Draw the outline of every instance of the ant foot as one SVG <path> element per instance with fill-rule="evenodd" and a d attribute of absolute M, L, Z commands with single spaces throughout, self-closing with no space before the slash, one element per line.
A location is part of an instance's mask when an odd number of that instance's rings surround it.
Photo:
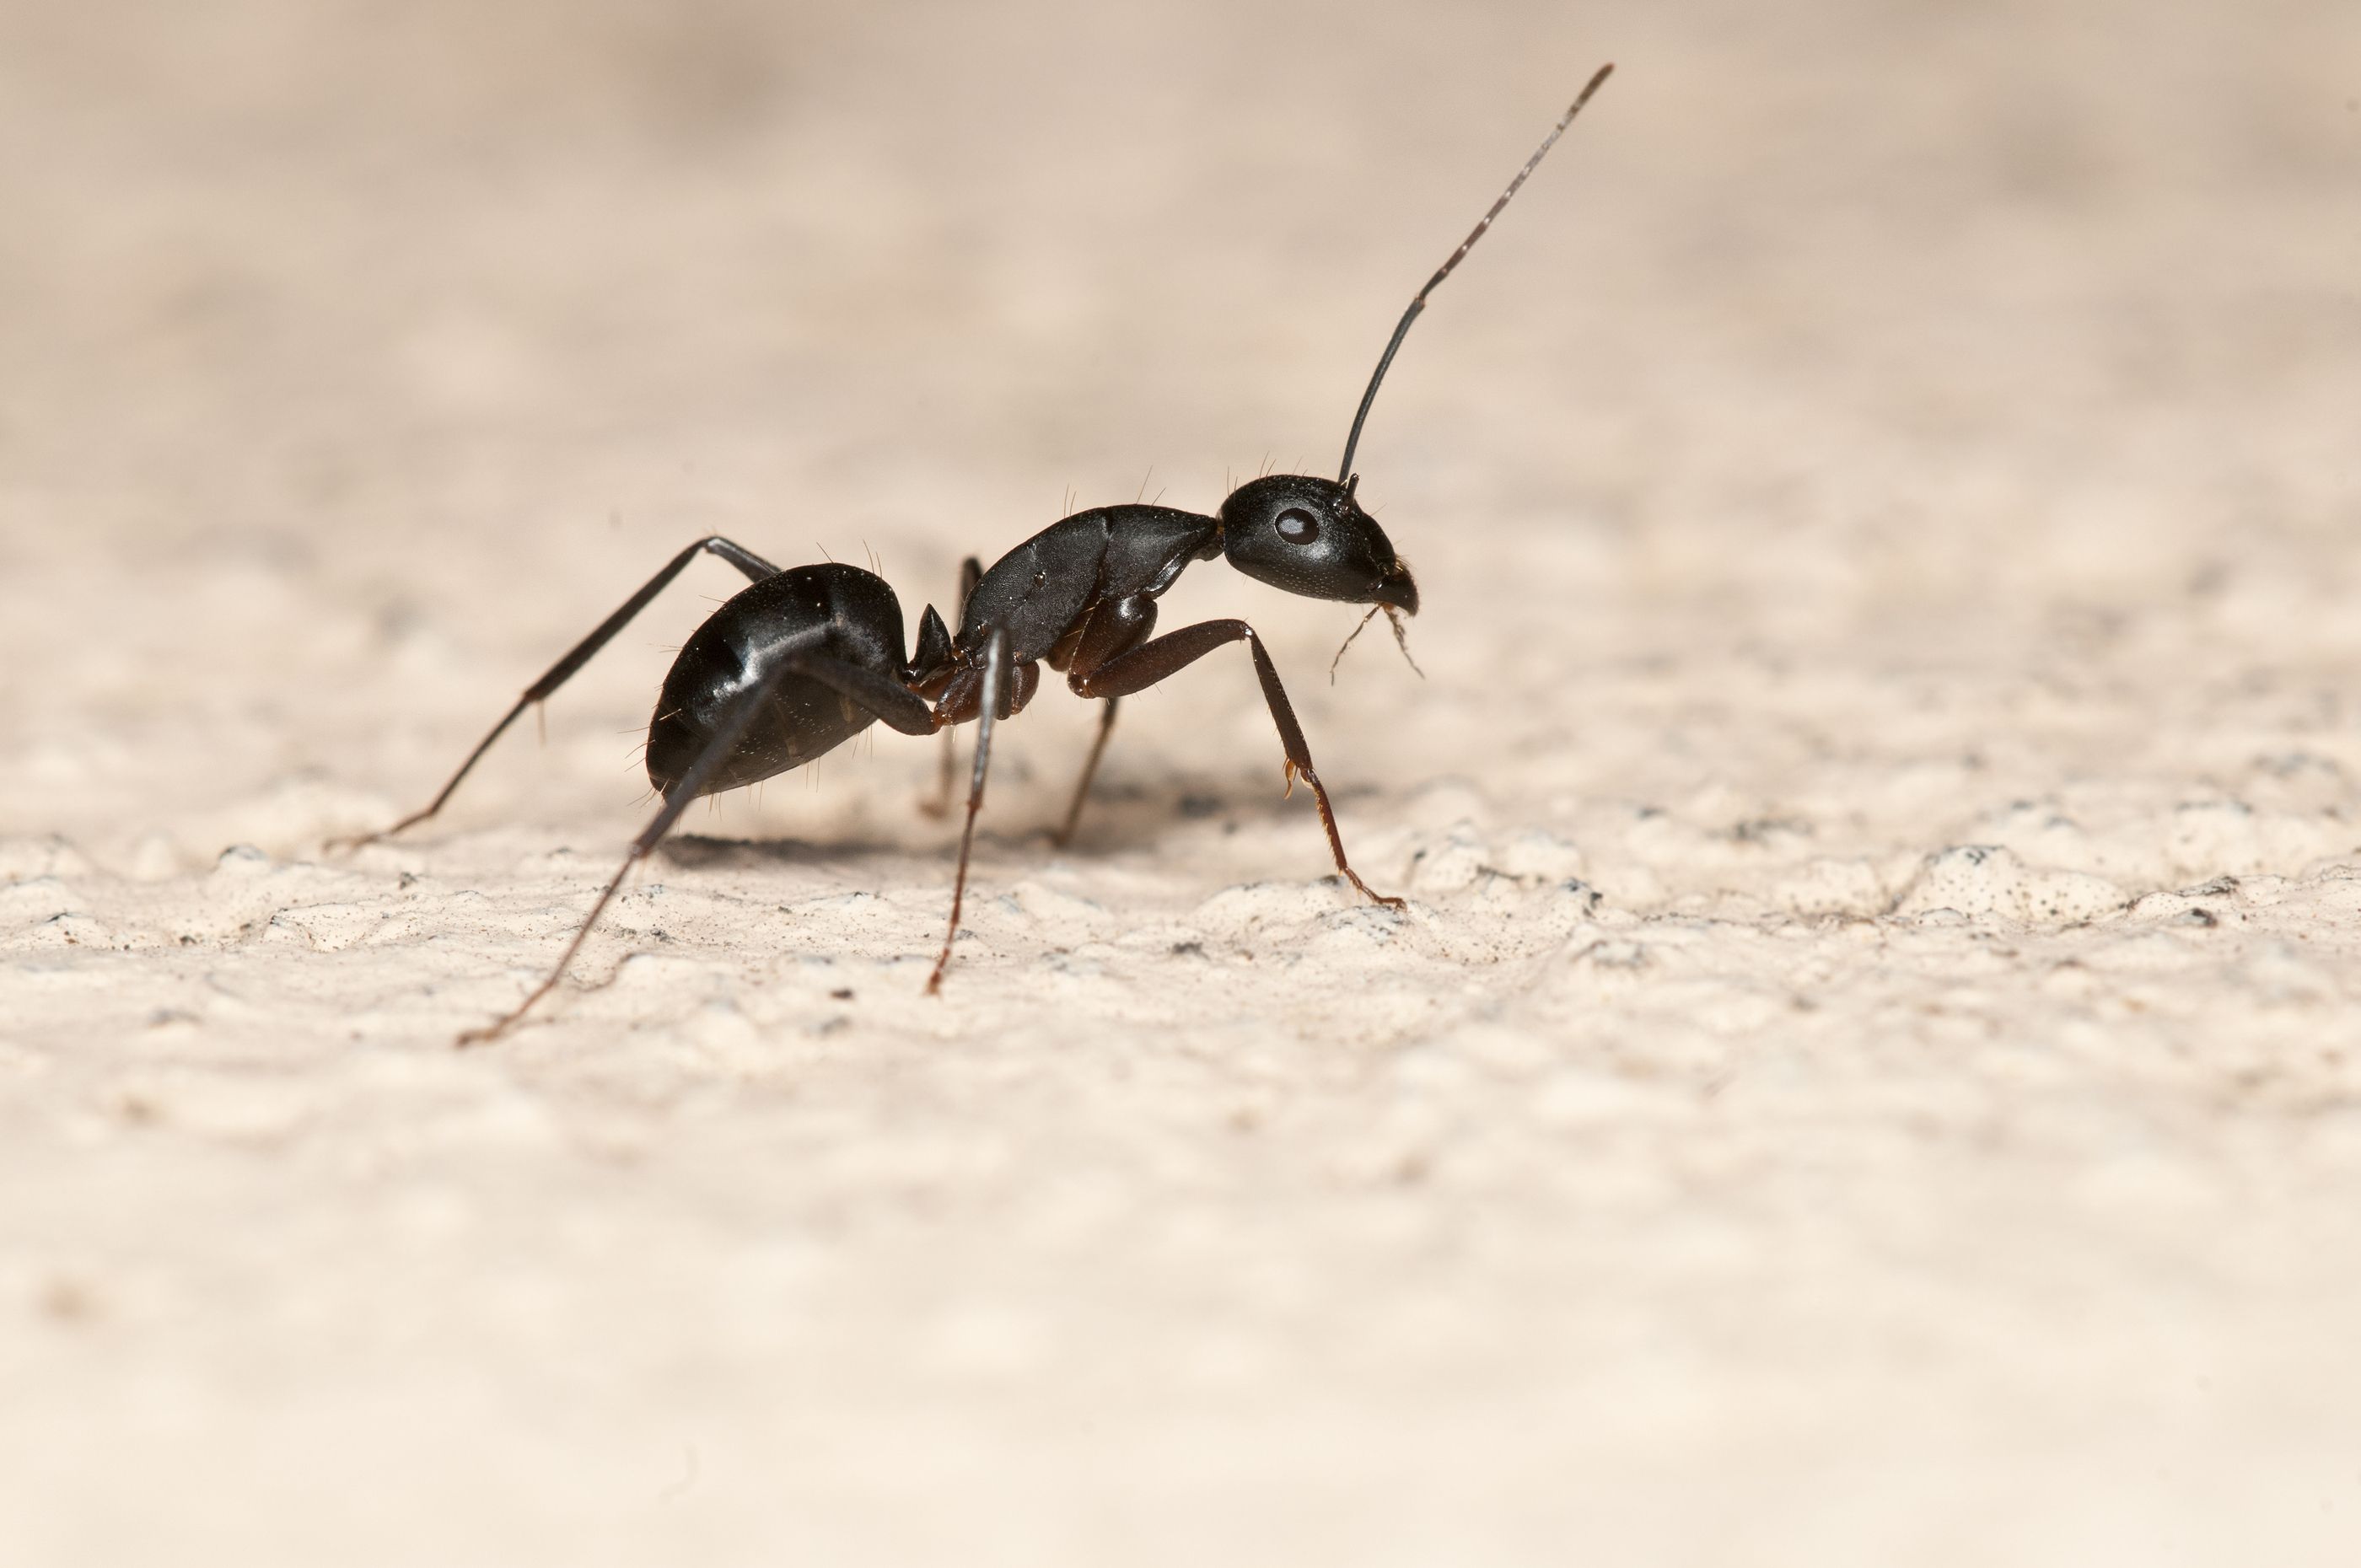
<path fill-rule="evenodd" d="M 1402 912 L 1407 909 L 1407 901 L 1401 897 L 1378 894 L 1367 884 L 1357 873 L 1349 868 L 1342 868 L 1342 872 L 1363 895 L 1375 904 Z"/>

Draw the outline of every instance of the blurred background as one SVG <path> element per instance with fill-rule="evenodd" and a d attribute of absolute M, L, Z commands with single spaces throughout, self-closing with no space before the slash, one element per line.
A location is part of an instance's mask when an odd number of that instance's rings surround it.
<path fill-rule="evenodd" d="M 0 983 L 5 1378 L 9 1561 L 1159 1561 L 2331 1563 L 2361 1538 L 2349 1218 L 2361 1193 L 2350 899 L 2361 612 L 2361 9 L 2343 0 L 1688 4 L 584 0 L 0 4 L 0 844 L 22 928 Z M 236 844 L 336 909 L 390 910 L 391 866 L 318 870 L 321 842 L 419 803 L 521 686 L 688 539 L 719 532 L 775 560 L 873 564 L 917 609 L 1063 512 L 1138 495 L 1200 510 L 1265 466 L 1328 472 L 1385 333 L 1592 69 L 1620 71 L 1411 336 L 1363 439 L 1363 493 L 1420 576 L 1419 680 L 1377 636 L 1320 679 L 1354 617 L 1197 567 L 1164 616 L 1248 615 L 1272 641 L 1365 869 L 1476 929 L 1479 863 L 1578 873 L 1664 957 L 1653 971 L 1526 914 L 1513 976 L 1422 950 L 1312 991 L 1337 931 L 1229 888 L 1324 874 L 1314 830 L 1270 805 L 1278 753 L 1240 660 L 1127 705 L 1083 855 L 1046 872 L 1085 935 L 1189 918 L 1282 961 L 1231 970 L 1218 1025 L 1134 977 L 1123 996 L 1064 988 L 1061 945 L 975 982 L 983 1014 L 898 1015 L 781 1057 L 631 1026 L 652 994 L 615 997 L 490 1066 L 439 1047 L 540 957 L 638 820 L 637 735 L 667 653 L 735 580 L 702 565 L 477 779 L 401 873 L 444 900 L 373 969 L 269 948 L 218 868 Z M 942 831 L 910 812 L 935 753 L 885 736 L 704 817 L 701 835 L 816 845 L 754 872 L 860 889 L 939 919 Z M 1054 687 L 1007 733 L 984 880 L 1030 877 L 1092 718 Z M 827 985 L 776 977 L 755 1033 L 821 1026 Z M 2115 937 L 2145 897 L 2260 935 Z M 2232 919 L 2181 894 L 2222 875 L 2296 891 Z M 1938 883 L 1949 847 L 1998 843 L 2026 880 Z"/>
<path fill-rule="evenodd" d="M 1373 707 L 1455 745 L 1454 693 L 1490 678 L 1554 702 L 1565 672 L 1693 648 L 1701 628 L 1622 611 L 1658 588 L 1720 605 L 1708 637 L 1847 638 L 1872 623 L 1985 637 L 2067 602 L 2092 618 L 2158 592 L 2263 593 L 2279 572 L 2322 609 L 2349 601 L 2356 469 L 2348 381 L 2361 332 L 2354 14 L 2338 5 L 272 5 L 9 6 L 2 14 L 0 521 L 9 578 L 40 613 L 8 618 L 8 724 L 54 750 L 33 789 L 0 795 L 13 821 L 54 826 L 58 784 L 101 834 L 149 787 L 69 722 L 95 707 L 207 753 L 175 795 L 222 802 L 292 766 L 384 780 L 425 722 L 444 749 L 686 537 L 718 529 L 784 561 L 872 554 L 913 607 L 1071 506 L 1148 494 L 1199 510 L 1264 466 L 1328 467 L 1367 369 L 1400 307 L 1598 60 L 1626 71 L 1413 337 L 1367 438 L 1370 497 L 1430 587 L 1429 685 L 1364 672 Z M 580 696 L 635 723 L 661 658 L 586 675 Z M 1341 637 L 1342 611 L 1257 609 L 1302 665 Z M 2305 618 L 2303 645 L 2351 652 L 2355 617 Z M 1217 570 L 1189 585 L 1212 609 L 1247 606 Z M 677 642 L 696 604 L 652 622 L 645 647 Z"/>

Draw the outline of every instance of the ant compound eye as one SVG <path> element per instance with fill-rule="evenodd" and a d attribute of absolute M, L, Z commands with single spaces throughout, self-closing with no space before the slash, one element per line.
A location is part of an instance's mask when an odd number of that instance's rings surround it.
<path fill-rule="evenodd" d="M 1319 523 L 1311 512 L 1299 508 L 1290 508 L 1281 512 L 1276 520 L 1276 530 L 1281 539 L 1291 544 L 1301 545 L 1312 543 L 1319 535 Z"/>

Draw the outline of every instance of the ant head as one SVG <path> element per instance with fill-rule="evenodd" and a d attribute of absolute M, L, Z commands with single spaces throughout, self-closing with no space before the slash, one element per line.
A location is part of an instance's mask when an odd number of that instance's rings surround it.
<path fill-rule="evenodd" d="M 1221 508 L 1224 548 L 1232 565 L 1251 576 L 1301 596 L 1385 607 L 1389 611 L 1418 612 L 1418 593 L 1410 573 L 1378 524 L 1356 502 L 1353 459 L 1371 406 L 1396 353 L 1430 297 L 1479 241 L 1559 137 L 1613 71 L 1611 64 L 1598 71 L 1473 229 L 1411 301 L 1380 356 L 1352 422 L 1336 482 L 1305 476 L 1269 476 L 1235 490 Z"/>
<path fill-rule="evenodd" d="M 1390 607 L 1415 615 L 1420 602 L 1412 576 L 1378 524 L 1359 507 L 1354 494 L 1356 479 L 1344 483 L 1307 476 L 1274 475 L 1254 480 L 1235 490 L 1221 507 L 1223 548 L 1230 564 L 1247 575 L 1290 593 L 1312 598 Z"/>

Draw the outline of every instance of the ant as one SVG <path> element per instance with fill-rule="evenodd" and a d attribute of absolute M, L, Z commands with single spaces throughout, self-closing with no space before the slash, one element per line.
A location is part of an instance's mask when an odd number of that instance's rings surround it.
<path fill-rule="evenodd" d="M 1352 867 L 1299 721 L 1260 637 L 1243 620 L 1209 620 L 1154 637 L 1159 598 L 1191 562 L 1222 556 L 1246 575 L 1298 596 L 1370 606 L 1354 635 L 1383 610 L 1400 642 L 1421 601 L 1411 572 L 1377 522 L 1357 504 L 1353 456 L 1378 388 L 1412 323 L 1614 69 L 1600 67 L 1482 218 L 1411 302 L 1383 351 L 1354 417 L 1337 478 L 1266 475 L 1235 488 L 1211 517 L 1145 503 L 1095 508 L 1058 521 L 986 568 L 972 557 L 963 566 L 955 637 L 931 604 L 922 613 L 914 653 L 904 659 L 904 614 L 890 587 L 873 573 L 835 563 L 781 569 L 728 539 L 711 535 L 689 545 L 526 690 L 427 806 L 379 832 L 338 842 L 345 849 L 387 839 L 437 814 L 485 752 L 524 711 L 555 693 L 702 553 L 715 555 L 750 578 L 682 646 L 662 686 L 645 748 L 648 777 L 663 801 L 546 978 L 504 1017 L 458 1037 L 462 1047 L 497 1038 L 555 987 L 631 870 L 664 839 L 694 799 L 765 780 L 813 761 L 880 720 L 905 735 L 924 736 L 973 720 L 978 727 L 948 928 L 926 990 L 938 994 L 955 942 L 995 723 L 1021 712 L 1037 691 L 1045 662 L 1082 697 L 1104 702 L 1099 727 L 1057 842 L 1070 839 L 1124 697 L 1159 683 L 1227 643 L 1246 641 L 1283 749 L 1285 783 L 1311 788 L 1338 873 L 1371 902 L 1399 909 L 1405 901 L 1375 892 Z M 948 806 L 954 764 L 946 751 L 939 812 Z"/>

